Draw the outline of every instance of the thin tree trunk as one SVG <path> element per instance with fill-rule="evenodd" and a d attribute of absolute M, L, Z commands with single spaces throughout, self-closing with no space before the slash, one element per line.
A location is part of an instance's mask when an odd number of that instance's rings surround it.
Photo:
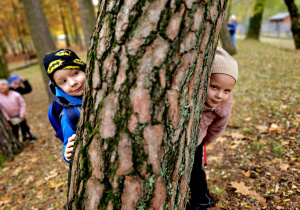
<path fill-rule="evenodd" d="M 11 41 L 10 40 L 7 32 L 5 31 L 4 26 L 0 26 L 0 31 L 3 38 L 7 44 L 9 46 L 11 51 L 14 55 L 15 57 L 17 54 L 17 53 L 13 42 Z"/>
<path fill-rule="evenodd" d="M 14 154 L 18 154 L 23 151 L 24 146 L 23 145 L 22 143 L 17 140 L 12 131 L 1 110 L 0 111 L 0 155 L 5 157 L 4 158 L 7 160 L 12 160 Z"/>
<path fill-rule="evenodd" d="M 1 42 L 0 40 L 0 78 L 3 79 L 8 79 L 9 77 L 9 73 L 7 63 L 6 57 L 5 55 L 7 51 L 5 47 L 4 42 Z"/>
<path fill-rule="evenodd" d="M 224 15 L 226 0 L 200 1 L 187 1 L 183 3 L 179 1 L 157 0 L 146 1 L 130 0 L 102 0 L 97 23 L 91 41 L 87 64 L 87 77 L 81 115 L 77 128 L 77 136 L 69 176 L 68 209 L 184 209 L 186 204 L 189 180 L 196 146 L 198 140 L 200 121 L 210 70 Z"/>
<path fill-rule="evenodd" d="M 81 26 L 82 24 L 83 31 L 84 33 L 86 46 L 88 47 L 89 45 L 91 34 L 93 32 L 96 22 L 95 14 L 94 13 L 94 9 L 91 0 L 78 0 L 80 8 Z"/>
<path fill-rule="evenodd" d="M 45 85 L 46 91 L 48 88 L 49 79 L 44 69 L 43 63 L 43 59 L 46 54 L 52 51 L 55 51 L 55 44 L 53 40 L 49 29 L 42 9 L 40 0 L 23 0 L 24 10 L 31 34 L 32 39 L 38 58 L 40 64 Z M 49 101 L 53 100 L 50 94 L 48 90 L 47 92 Z"/>
<path fill-rule="evenodd" d="M 292 23 L 291 29 L 293 34 L 294 41 L 296 49 L 300 49 L 300 15 L 298 11 L 297 5 L 296 5 L 294 0 L 285 0 L 285 2 L 290 14 Z"/>
<path fill-rule="evenodd" d="M 19 21 L 17 19 L 17 14 L 19 14 L 17 10 L 17 9 L 16 5 L 15 5 L 13 0 L 11 0 L 13 11 L 13 15 L 16 28 L 18 36 L 18 40 L 21 46 L 21 51 L 24 55 L 25 53 L 25 48 L 23 40 L 23 37 L 21 29 L 19 25 Z"/>
<path fill-rule="evenodd" d="M 83 50 L 83 45 L 81 39 L 79 35 L 77 23 L 75 18 L 74 14 L 70 0 L 68 0 L 69 10 L 71 15 L 73 27 L 74 27 L 75 41 L 76 45 L 79 45 L 81 50 Z"/>
<path fill-rule="evenodd" d="M 61 0 L 57 0 L 59 1 L 58 5 L 59 9 L 59 11 L 61 18 L 63 29 L 64 33 L 66 36 L 65 40 L 66 42 L 66 46 L 69 47 L 70 45 L 68 30 L 67 30 L 65 17 L 64 14 L 62 5 L 62 1 Z"/>
<path fill-rule="evenodd" d="M 250 23 L 248 31 L 246 37 L 246 39 L 252 39 L 259 40 L 261 24 L 263 15 L 263 13 L 265 6 L 266 0 L 255 0 L 254 14 L 253 15 L 250 19 Z"/>

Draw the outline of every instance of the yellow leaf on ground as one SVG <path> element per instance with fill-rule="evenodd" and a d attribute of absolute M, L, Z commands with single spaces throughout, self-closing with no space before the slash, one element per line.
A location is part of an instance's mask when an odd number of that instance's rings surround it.
<path fill-rule="evenodd" d="M 10 203 L 10 199 L 11 200 L 13 196 L 6 196 L 8 197 L 4 197 L 0 202 L 0 206 L 8 203 L 9 201 Z"/>
<path fill-rule="evenodd" d="M 284 130 L 283 127 L 279 126 L 278 125 L 273 123 L 273 125 L 272 123 L 269 129 L 270 132 L 274 132 L 279 133 Z"/>
<path fill-rule="evenodd" d="M 15 176 L 19 174 L 23 169 L 20 167 L 19 167 L 15 169 L 13 173 L 13 176 Z"/>
<path fill-rule="evenodd" d="M 242 174 L 249 178 L 250 178 L 251 171 L 250 173 L 250 171 L 246 171 L 246 172 L 241 171 Z"/>
<path fill-rule="evenodd" d="M 246 117 L 248 118 L 243 119 L 247 122 L 251 121 L 252 118 L 250 117 Z"/>
<path fill-rule="evenodd" d="M 235 132 L 233 133 L 231 133 L 231 137 L 235 139 L 243 139 L 244 137 L 245 136 L 239 133 Z"/>
<path fill-rule="evenodd" d="M 298 118 L 294 120 L 294 122 L 299 123 L 300 123 L 300 118 Z"/>
<path fill-rule="evenodd" d="M 236 192 L 239 193 L 243 194 L 244 195 L 248 195 L 250 194 L 249 187 L 245 186 L 245 183 L 243 182 L 239 183 L 234 181 L 235 182 L 231 182 L 231 184 L 235 189 L 236 187 Z"/>
<path fill-rule="evenodd" d="M 263 125 L 259 125 L 257 126 L 256 127 L 256 128 L 260 133 L 265 134 L 269 132 L 269 128 L 267 126 Z"/>
<path fill-rule="evenodd" d="M 264 197 L 258 196 L 254 196 L 254 197 L 257 201 L 261 201 L 261 202 L 264 206 L 267 205 L 266 199 Z"/>
<path fill-rule="evenodd" d="M 283 170 L 287 171 L 288 167 L 289 169 L 289 164 L 282 164 L 278 167 L 282 168 L 280 169 Z"/>

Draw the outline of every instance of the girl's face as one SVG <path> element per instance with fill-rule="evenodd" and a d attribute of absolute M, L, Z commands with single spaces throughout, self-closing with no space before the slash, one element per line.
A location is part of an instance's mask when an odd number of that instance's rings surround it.
<path fill-rule="evenodd" d="M 205 102 L 206 105 L 212 108 L 215 108 L 222 103 L 223 103 L 229 99 L 232 90 L 235 84 L 235 79 L 229 75 L 216 73 L 211 75 L 210 82 L 207 92 L 207 94 Z"/>
<path fill-rule="evenodd" d="M 0 93 L 5 94 L 3 95 L 7 95 L 9 90 L 9 86 L 4 82 L 0 82 Z"/>
<path fill-rule="evenodd" d="M 66 93 L 71 96 L 82 96 L 83 94 L 83 88 L 86 80 L 86 76 L 84 72 L 80 70 L 76 69 L 70 70 L 61 69 L 63 70 L 58 70 L 54 73 L 53 78 L 56 84 Z"/>

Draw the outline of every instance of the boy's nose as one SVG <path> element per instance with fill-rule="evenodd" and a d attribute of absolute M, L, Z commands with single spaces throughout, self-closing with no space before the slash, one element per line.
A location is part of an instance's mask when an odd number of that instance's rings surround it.
<path fill-rule="evenodd" d="M 71 78 L 70 83 L 70 85 L 73 86 L 77 83 L 76 80 L 72 80 Z"/>

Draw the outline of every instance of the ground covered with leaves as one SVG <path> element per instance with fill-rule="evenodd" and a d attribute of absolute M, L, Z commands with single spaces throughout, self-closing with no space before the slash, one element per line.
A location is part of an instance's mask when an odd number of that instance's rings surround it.
<path fill-rule="evenodd" d="M 212 144 L 208 146 L 208 164 L 206 171 L 210 190 L 214 199 L 214 206 L 210 209 L 299 209 L 300 191 L 299 179 L 300 175 L 300 148 L 299 143 L 300 105 L 300 53 L 293 50 L 285 50 L 266 44 L 250 41 L 238 41 L 238 53 L 234 58 L 239 62 L 239 79 L 234 91 L 234 105 L 230 122 L 225 134 Z M 67 188 L 67 179 L 69 166 L 63 160 L 61 156 L 62 145 L 59 139 L 54 138 L 54 132 L 47 118 L 48 103 L 45 89 L 37 65 L 27 69 L 16 72 L 29 80 L 33 87 L 32 93 L 24 96 L 27 103 L 27 120 L 38 140 L 33 143 L 25 142 L 25 150 L 12 161 L 0 164 L 0 209 L 62 209 L 66 202 Z"/>

